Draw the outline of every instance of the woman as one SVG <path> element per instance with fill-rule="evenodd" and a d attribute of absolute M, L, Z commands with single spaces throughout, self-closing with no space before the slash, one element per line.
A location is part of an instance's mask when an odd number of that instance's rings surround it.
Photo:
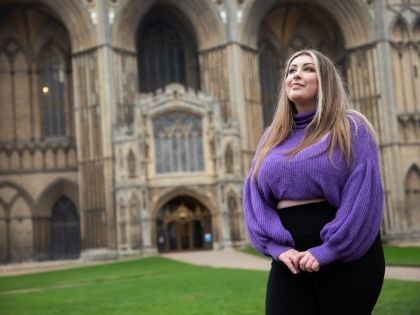
<path fill-rule="evenodd" d="M 382 287 L 385 266 L 379 231 L 382 216 L 383 200 L 383 191 L 378 159 L 378 148 L 372 127 L 360 113 L 349 109 L 350 100 L 344 89 L 343 83 L 332 61 L 318 51 L 304 50 L 295 53 L 287 62 L 278 105 L 273 121 L 260 140 L 244 189 L 244 210 L 250 239 L 257 250 L 273 259 L 267 286 L 266 303 L 266 315 L 298 314 L 341 314 L 371 314 Z"/>

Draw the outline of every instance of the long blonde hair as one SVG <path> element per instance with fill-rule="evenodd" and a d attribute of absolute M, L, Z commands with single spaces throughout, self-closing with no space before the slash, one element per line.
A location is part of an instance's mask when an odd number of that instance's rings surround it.
<path fill-rule="evenodd" d="M 311 133 L 306 133 L 301 143 L 289 152 L 289 157 L 292 158 L 302 150 L 318 141 L 324 136 L 330 132 L 330 140 L 328 146 L 328 150 L 330 159 L 337 145 L 343 153 L 348 167 L 351 164 L 352 156 L 350 130 L 348 119 L 348 114 L 360 117 L 367 125 L 373 135 L 375 134 L 373 128 L 366 118 L 361 114 L 353 110 L 349 110 L 351 101 L 345 90 L 343 82 L 334 64 L 329 58 L 318 51 L 309 49 L 298 51 L 291 56 L 286 63 L 277 108 L 272 122 L 269 127 L 268 134 L 256 154 L 253 176 L 256 179 L 260 167 L 265 157 L 272 148 L 281 143 L 293 132 L 293 115 L 296 111 L 294 104 L 288 98 L 286 94 L 286 79 L 291 62 L 298 56 L 305 55 L 312 57 L 314 63 L 318 81 L 318 88 L 315 117 L 307 127 L 305 131 L 309 129 Z"/>

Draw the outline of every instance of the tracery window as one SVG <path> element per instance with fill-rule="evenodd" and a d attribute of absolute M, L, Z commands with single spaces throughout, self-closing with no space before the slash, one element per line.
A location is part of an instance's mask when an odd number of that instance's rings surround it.
<path fill-rule="evenodd" d="M 315 4 L 305 3 L 295 3 L 291 1 L 274 7 L 266 16 L 261 23 L 258 36 L 258 52 L 260 72 L 261 92 L 263 110 L 264 127 L 268 126 L 271 122 L 278 102 L 279 86 L 283 77 L 282 71 L 286 61 L 292 54 L 298 50 L 309 48 L 316 49 L 327 54 L 341 66 L 343 65 L 344 40 L 335 19 L 331 16 L 323 9 Z"/>
<path fill-rule="evenodd" d="M 202 119 L 198 116 L 178 111 L 165 114 L 157 118 L 153 121 L 155 149 L 156 173 L 187 172 L 195 172 L 204 170 L 203 146 L 202 135 Z"/>
<path fill-rule="evenodd" d="M 199 90 L 198 56 L 196 44 L 185 27 L 174 18 L 174 14 L 168 9 L 164 8 L 160 8 L 151 12 L 143 25 L 140 29 L 138 40 L 138 56 L 139 90 L 142 92 L 150 92 L 163 87 L 171 83 L 178 83 Z"/>
<path fill-rule="evenodd" d="M 263 111 L 263 118 L 264 126 L 270 125 L 272 119 L 276 108 L 279 90 L 279 72 L 278 57 L 276 52 L 274 48 L 268 41 L 264 41 L 259 48 L 259 61 L 260 71 L 261 91 Z"/>
<path fill-rule="evenodd" d="M 38 67 L 39 88 L 43 117 L 43 131 L 44 137 L 55 136 L 65 136 L 65 91 L 66 69 L 63 56 L 52 46 L 48 46 L 41 52 Z"/>

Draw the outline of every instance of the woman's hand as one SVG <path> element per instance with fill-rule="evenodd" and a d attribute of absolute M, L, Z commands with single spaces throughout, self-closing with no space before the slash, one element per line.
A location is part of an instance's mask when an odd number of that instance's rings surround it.
<path fill-rule="evenodd" d="M 302 252 L 298 253 L 301 255 L 299 261 L 298 266 L 300 270 L 310 272 L 314 272 L 319 271 L 320 267 L 319 263 L 315 257 L 308 251 L 304 251 L 306 252 Z"/>
<path fill-rule="evenodd" d="M 278 256 L 278 260 L 283 262 L 289 269 L 293 274 L 296 274 L 300 272 L 299 267 L 299 263 L 303 254 L 303 253 L 300 252 L 294 249 L 289 249 Z"/>
<path fill-rule="evenodd" d="M 294 249 L 290 249 L 278 256 L 278 260 L 283 262 L 289 269 L 293 274 L 297 274 L 301 271 L 314 272 L 319 271 L 320 267 L 319 263 L 315 257 L 308 251 L 300 252 Z"/>

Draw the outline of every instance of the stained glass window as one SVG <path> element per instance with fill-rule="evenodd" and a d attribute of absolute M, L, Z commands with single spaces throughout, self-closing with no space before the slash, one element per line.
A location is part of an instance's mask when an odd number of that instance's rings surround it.
<path fill-rule="evenodd" d="M 168 11 L 162 8 L 162 12 L 153 11 L 140 29 L 138 41 L 138 58 L 139 88 L 141 92 L 150 92 L 163 87 L 171 83 L 179 83 L 197 90 L 199 89 L 198 55 L 196 45 L 186 28 L 175 20 Z"/>
<path fill-rule="evenodd" d="M 189 172 L 204 171 L 204 163 L 202 139 L 202 121 L 201 117 L 187 113 L 177 111 L 165 114 L 155 119 L 153 123 L 154 130 L 156 171 L 158 173 Z"/>

